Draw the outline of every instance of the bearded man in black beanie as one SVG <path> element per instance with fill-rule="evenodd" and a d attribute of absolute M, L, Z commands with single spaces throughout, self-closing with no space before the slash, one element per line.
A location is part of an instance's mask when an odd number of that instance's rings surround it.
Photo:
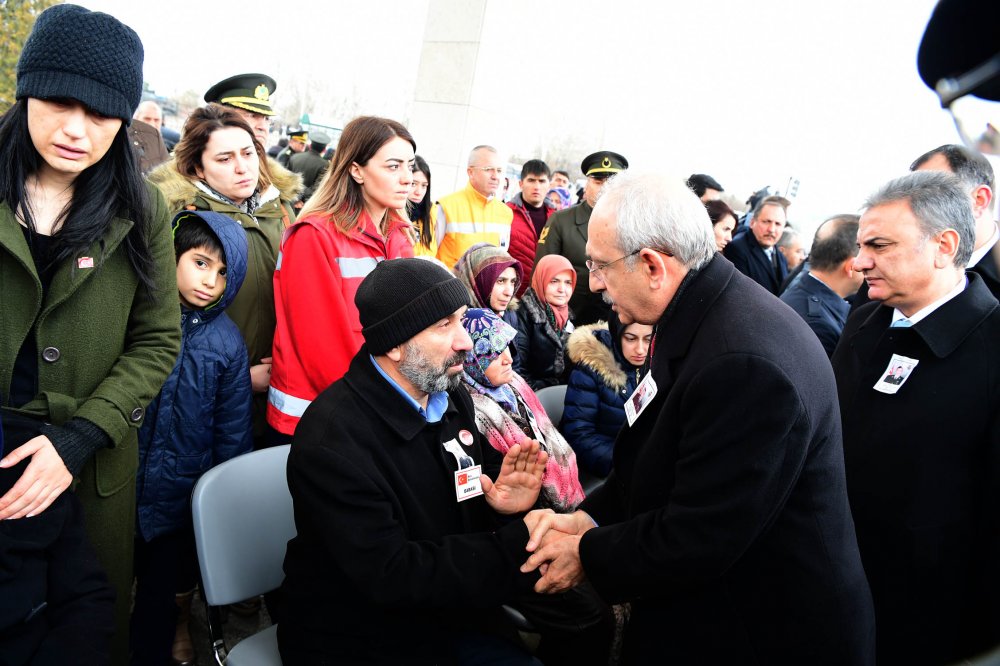
<path fill-rule="evenodd" d="M 537 577 L 519 573 L 529 535 L 524 522 L 507 516 L 527 510 L 535 503 L 547 457 L 535 443 L 524 449 L 516 445 L 503 459 L 476 431 L 472 401 L 459 384 L 463 360 L 472 343 L 460 320 L 469 303 L 467 289 L 443 268 L 419 258 L 382 261 L 361 284 L 355 296 L 365 341 L 345 376 L 319 395 L 306 411 L 297 428 L 288 462 L 288 477 L 298 535 L 289 542 L 285 563 L 284 608 L 277 630 L 283 664 L 368 663 L 470 663 L 490 658 L 513 664 L 538 664 L 513 640 L 499 606 L 530 590 Z"/>

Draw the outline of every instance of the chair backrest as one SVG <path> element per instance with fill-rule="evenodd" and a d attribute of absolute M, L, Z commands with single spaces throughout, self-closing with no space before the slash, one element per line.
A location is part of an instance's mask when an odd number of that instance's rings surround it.
<path fill-rule="evenodd" d="M 216 466 L 203 475 L 194 488 L 192 499 L 194 529 L 205 598 L 209 605 L 218 606 L 233 603 L 276 589 L 283 580 L 283 564 L 287 543 L 296 534 L 291 500 L 286 477 L 286 467 L 290 444 L 248 453 Z"/>
<path fill-rule="evenodd" d="M 558 385 L 541 388 L 536 393 L 536 394 L 551 422 L 558 428 L 562 417 L 567 387 L 566 385 Z"/>

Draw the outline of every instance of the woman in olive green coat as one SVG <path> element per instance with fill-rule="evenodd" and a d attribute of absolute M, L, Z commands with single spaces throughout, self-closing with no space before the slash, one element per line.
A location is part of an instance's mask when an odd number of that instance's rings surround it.
<path fill-rule="evenodd" d="M 0 467 L 14 470 L 18 480 L 0 496 L 0 519 L 27 520 L 43 511 L 77 479 L 75 491 L 83 505 L 88 534 L 117 592 L 114 664 L 125 664 L 131 575 L 138 431 L 147 406 L 171 370 L 180 346 L 179 309 L 168 212 L 160 194 L 142 182 L 126 129 L 140 98 L 142 86 L 142 46 L 136 33 L 110 16 L 72 5 L 56 5 L 40 15 L 18 61 L 16 104 L 0 118 L 0 400 L 6 445 Z"/>
<path fill-rule="evenodd" d="M 266 399 L 270 378 L 271 353 L 276 322 L 273 278 L 283 232 L 295 219 L 293 203 L 302 187 L 301 177 L 268 160 L 266 154 L 243 117 L 228 107 L 213 103 L 194 111 L 186 122 L 182 138 L 175 148 L 175 158 L 156 169 L 149 179 L 160 188 L 173 212 L 184 210 L 208 210 L 226 215 L 244 228 L 248 242 L 248 264 L 246 278 L 235 299 L 226 312 L 242 333 L 248 350 L 254 396 L 254 424 L 255 448 L 260 448 L 264 442 Z"/>

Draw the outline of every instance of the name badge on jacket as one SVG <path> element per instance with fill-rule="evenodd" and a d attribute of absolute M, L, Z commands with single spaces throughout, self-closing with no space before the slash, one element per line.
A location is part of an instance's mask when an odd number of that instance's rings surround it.
<path fill-rule="evenodd" d="M 458 470 L 454 472 L 457 501 L 461 502 L 484 494 L 481 485 L 481 465 L 477 465 L 467 468 Z"/>

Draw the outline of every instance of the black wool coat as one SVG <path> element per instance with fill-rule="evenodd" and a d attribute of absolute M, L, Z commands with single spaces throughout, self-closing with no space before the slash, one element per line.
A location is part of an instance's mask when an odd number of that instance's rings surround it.
<path fill-rule="evenodd" d="M 848 489 L 864 566 L 871 585 L 878 630 L 879 663 L 933 664 L 954 663 L 1000 644 L 1000 308 L 980 277 L 969 270 L 967 289 L 910 328 L 889 328 L 893 308 L 872 301 L 851 315 L 833 359 L 843 416 Z M 887 374 L 894 353 L 919 361 L 894 395 L 877 391 L 872 387 Z"/>
<path fill-rule="evenodd" d="M 823 349 L 812 332 L 796 314 L 739 272 L 718 255 L 704 269 L 689 275 L 659 321 L 649 370 L 657 385 L 656 395 L 632 426 L 625 425 L 615 444 L 613 470 L 606 483 L 580 506 L 601 525 L 583 535 L 579 551 L 587 578 L 609 602 L 632 600 L 632 615 L 624 637 L 625 663 L 656 664 L 871 664 L 874 652 L 874 625 L 870 594 L 860 561 L 846 492 L 840 422 L 833 374 Z"/>
<path fill-rule="evenodd" d="M 787 260 L 775 246 L 774 251 L 777 257 L 780 274 L 780 279 L 774 269 L 764 250 L 757 241 L 752 230 L 748 229 L 736 237 L 724 248 L 724 255 L 740 272 L 749 277 L 773 294 L 778 295 L 782 284 L 788 274 Z"/>
<path fill-rule="evenodd" d="M 519 303 L 515 325 L 519 333 L 513 342 L 513 369 L 535 390 L 555 385 L 565 384 L 567 379 L 565 349 L 566 342 L 574 327 L 569 322 L 561 332 L 556 330 L 547 315 L 547 307 L 533 289 L 529 288 L 524 294 Z"/>
<path fill-rule="evenodd" d="M 473 440 L 461 450 L 478 464 L 486 462 L 482 471 L 495 480 L 500 457 L 477 431 L 471 399 L 463 388 L 449 392 L 449 405 L 441 421 L 431 425 L 377 371 L 363 346 L 343 378 L 321 393 L 307 409 L 295 431 L 287 471 L 298 535 L 289 542 L 284 567 L 284 612 L 278 626 L 279 646 L 284 664 L 400 663 L 452 663 L 452 639 L 457 631 L 495 627 L 500 605 L 531 589 L 538 576 L 517 571 L 526 558 L 527 527 L 516 519 L 501 527 L 482 496 L 457 503 L 455 485 L 456 458 L 441 445 L 468 430 Z"/>

